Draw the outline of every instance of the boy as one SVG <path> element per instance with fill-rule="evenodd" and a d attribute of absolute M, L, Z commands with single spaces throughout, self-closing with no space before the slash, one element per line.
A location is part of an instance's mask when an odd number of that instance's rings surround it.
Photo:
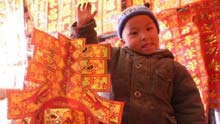
<path fill-rule="evenodd" d="M 191 76 L 184 66 L 175 61 L 171 51 L 159 49 L 159 25 L 157 19 L 147 6 L 134 6 L 123 11 L 119 20 L 117 34 L 124 44 L 123 48 L 112 48 L 111 57 L 109 64 L 109 69 L 111 74 L 112 86 L 112 99 L 125 102 L 125 107 L 123 113 L 122 123 L 125 124 L 205 124 L 204 109 L 201 100 L 199 92 Z M 87 38 L 87 43 L 98 43 L 95 29 L 96 25 L 94 19 L 96 12 L 91 13 L 91 3 L 84 3 L 78 6 L 77 11 L 77 22 L 72 25 L 72 38 Z"/>

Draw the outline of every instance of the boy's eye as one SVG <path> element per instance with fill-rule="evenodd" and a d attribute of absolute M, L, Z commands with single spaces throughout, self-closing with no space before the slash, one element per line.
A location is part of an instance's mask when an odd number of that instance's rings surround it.
<path fill-rule="evenodd" d="M 147 27 L 146 30 L 149 31 L 153 28 L 151 27 Z"/>
<path fill-rule="evenodd" d="M 135 31 L 133 31 L 128 34 L 132 35 L 136 35 L 138 33 Z"/>

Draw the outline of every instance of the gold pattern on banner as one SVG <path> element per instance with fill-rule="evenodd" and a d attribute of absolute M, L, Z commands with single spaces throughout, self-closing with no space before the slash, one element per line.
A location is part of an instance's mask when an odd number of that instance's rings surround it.
<path fill-rule="evenodd" d="M 109 77 L 111 75 L 100 75 L 102 76 L 98 75 L 97 76 L 93 75 L 95 76 L 86 75 L 82 75 L 82 86 L 92 90 L 93 91 L 97 91 L 101 92 L 99 91 L 105 92 L 110 91 L 110 84 L 107 82 L 110 82 Z"/>
<path fill-rule="evenodd" d="M 49 9 L 48 14 L 48 21 L 47 19 L 48 23 L 48 27 L 47 25 L 48 29 L 48 33 L 50 34 L 54 34 L 55 35 L 57 29 L 58 15 L 59 10 L 58 12 L 59 7 L 58 9 L 58 4 L 56 0 L 49 0 L 48 3 L 48 11 Z"/>
<path fill-rule="evenodd" d="M 83 58 L 91 58 L 89 59 L 94 58 L 100 58 L 109 59 L 109 55 L 110 57 L 109 53 L 111 52 L 107 52 L 105 51 L 110 51 L 110 46 L 105 45 L 101 45 L 101 44 L 97 46 L 98 45 L 90 45 L 88 44 L 83 51 L 83 52 L 87 54 L 83 54 Z"/>
<path fill-rule="evenodd" d="M 144 5 L 145 2 L 149 2 L 150 4 L 150 0 L 126 0 L 126 6 L 129 7 L 135 5 Z"/>
<path fill-rule="evenodd" d="M 99 121 L 105 123 L 121 123 L 122 110 L 124 104 L 121 102 L 107 100 L 97 95 L 94 91 L 100 92 L 101 91 L 110 91 L 110 77 L 107 73 L 107 68 L 106 64 L 109 57 L 109 46 L 95 44 L 86 46 L 85 43 L 85 39 L 75 39 L 71 40 L 60 33 L 58 39 L 36 29 L 34 31 L 33 42 L 35 45 L 35 49 L 33 58 L 29 63 L 26 80 L 30 81 L 32 86 L 37 86 L 35 87 L 31 87 L 27 85 L 23 91 L 8 91 L 8 117 L 11 119 L 23 119 L 27 117 L 31 117 L 31 124 L 56 122 L 60 123 L 64 122 L 66 123 L 89 124 L 87 123 L 95 124 Z"/>
<path fill-rule="evenodd" d="M 107 62 L 104 60 L 98 60 L 92 59 L 94 60 L 89 59 L 87 60 L 82 60 L 82 74 L 100 74 L 107 73 L 107 70 L 105 69 L 107 66 Z"/>
<path fill-rule="evenodd" d="M 206 53 L 208 55 L 212 55 L 216 54 L 216 52 L 218 48 L 219 47 L 213 47 L 215 46 L 208 48 L 208 49 Z"/>
<path fill-rule="evenodd" d="M 126 0 L 126 6 L 129 7 L 129 6 L 141 4 L 142 6 L 144 3 L 148 3 L 146 2 L 150 3 L 150 6 L 154 12 L 158 12 L 164 10 L 169 9 L 182 7 L 187 5 L 190 4 L 202 1 L 200 0 Z"/>
<path fill-rule="evenodd" d="M 81 122 L 85 122 L 84 118 L 82 118 L 83 113 L 80 111 L 74 111 L 74 112 L 73 114 L 73 110 L 72 110 L 68 108 L 55 108 L 53 109 L 46 109 L 44 115 L 45 121 L 44 119 L 44 124 L 53 124 L 60 123 L 60 124 L 73 122 L 72 120 L 74 119 L 76 124 L 81 124 Z M 72 118 L 75 117 L 77 118 Z"/>
<path fill-rule="evenodd" d="M 101 20 L 100 26 L 100 30 L 101 32 L 97 34 L 102 34 L 112 32 L 116 30 L 117 21 L 119 14 L 120 16 L 121 8 L 121 1 L 119 0 L 101 0 L 103 1 L 98 1 L 99 6 L 98 7 L 98 11 L 102 13 L 98 13 L 99 15 L 97 17 L 98 20 Z M 110 22 L 112 23 L 109 23 Z"/>
<path fill-rule="evenodd" d="M 220 74 L 211 74 L 210 78 L 212 78 L 210 80 L 212 81 L 209 83 L 219 83 L 220 81 Z"/>
<path fill-rule="evenodd" d="M 77 110 L 73 110 L 69 108 L 57 108 L 53 109 L 54 108 L 50 109 L 46 109 L 45 113 L 44 114 L 44 119 L 45 117 L 44 124 L 91 124 L 92 122 L 92 118 L 90 118 L 86 117 L 85 113 L 84 113 L 81 111 Z"/>
<path fill-rule="evenodd" d="M 212 70 L 218 72 L 216 71 L 220 71 L 220 62 L 213 59 L 213 61 L 212 59 L 209 65 L 209 70 Z"/>

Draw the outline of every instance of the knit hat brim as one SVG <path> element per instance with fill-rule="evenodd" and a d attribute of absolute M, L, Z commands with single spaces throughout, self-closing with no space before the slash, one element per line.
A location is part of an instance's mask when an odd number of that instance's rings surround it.
<path fill-rule="evenodd" d="M 122 39 L 122 32 L 127 21 L 131 18 L 137 15 L 146 15 L 150 17 L 153 21 L 157 28 L 159 34 L 159 25 L 157 20 L 153 13 L 145 6 L 134 6 L 129 8 L 128 8 L 122 12 L 121 16 L 118 23 L 117 32 L 118 37 Z"/>

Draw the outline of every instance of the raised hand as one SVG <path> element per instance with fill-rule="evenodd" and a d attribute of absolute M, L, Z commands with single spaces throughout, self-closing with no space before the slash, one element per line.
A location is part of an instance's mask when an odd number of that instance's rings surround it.
<path fill-rule="evenodd" d="M 79 6 L 77 8 L 77 15 L 76 19 L 77 23 L 77 27 L 80 27 L 87 24 L 93 19 L 97 12 L 97 11 L 92 12 L 91 9 L 91 3 L 89 2 L 87 3 L 79 4 Z"/>

